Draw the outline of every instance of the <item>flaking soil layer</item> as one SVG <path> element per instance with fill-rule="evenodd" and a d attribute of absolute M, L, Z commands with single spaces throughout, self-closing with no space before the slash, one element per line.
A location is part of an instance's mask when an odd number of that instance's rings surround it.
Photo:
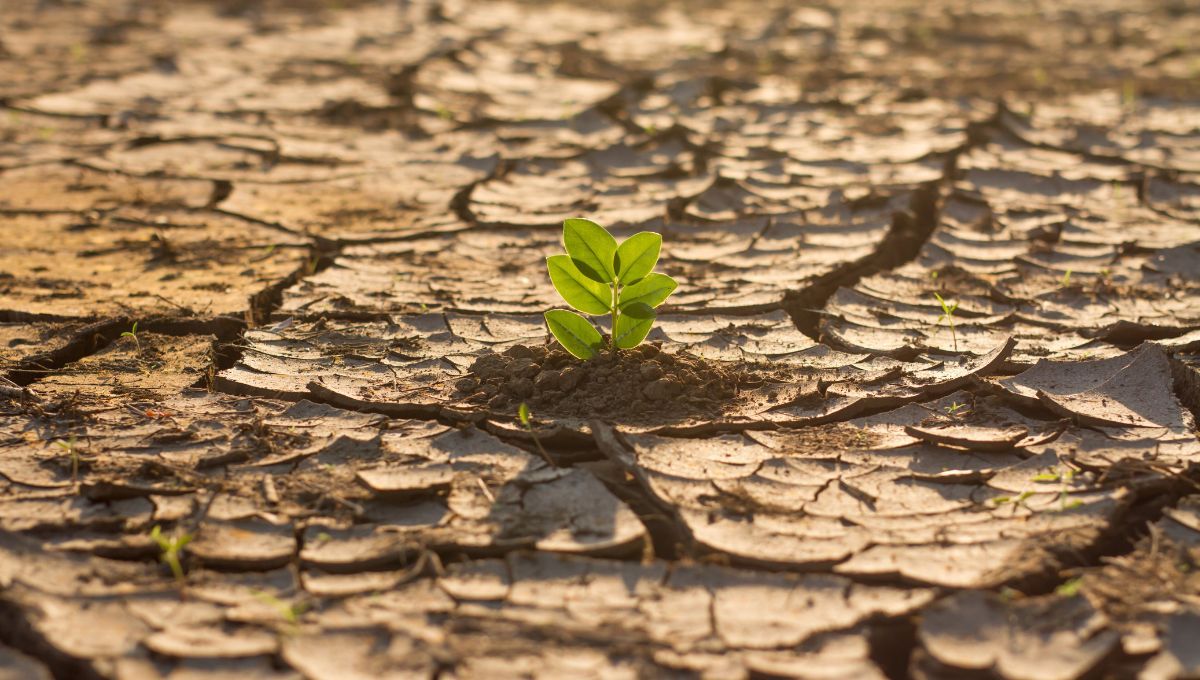
<path fill-rule="evenodd" d="M 647 343 L 630 350 L 604 351 L 589 360 L 581 361 L 556 346 L 513 346 L 501 353 L 485 354 L 473 363 L 467 376 L 455 383 L 458 393 L 466 402 L 485 404 L 493 411 L 514 411 L 522 401 L 538 414 L 568 417 L 598 417 L 627 420 L 675 418 L 689 416 L 719 416 L 744 388 L 760 385 L 770 377 L 768 368 L 752 364 L 732 364 L 662 351 L 661 343 Z"/>

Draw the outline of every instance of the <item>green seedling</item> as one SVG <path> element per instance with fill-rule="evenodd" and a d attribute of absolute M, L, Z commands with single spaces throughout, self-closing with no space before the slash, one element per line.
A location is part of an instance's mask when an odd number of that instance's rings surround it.
<path fill-rule="evenodd" d="M 1084 502 L 1078 499 L 1070 499 L 1070 491 L 1064 491 L 1060 493 L 1058 500 L 1060 504 L 1060 510 L 1064 511 L 1074 509 L 1082 506 Z"/>
<path fill-rule="evenodd" d="M 640 344 L 648 334 L 656 317 L 655 308 L 662 304 L 678 285 L 670 276 L 652 271 L 659 259 L 662 235 L 652 232 L 639 232 L 620 243 L 601 225 L 581 217 L 564 220 L 563 239 L 566 253 L 547 258 L 547 268 L 554 287 L 571 307 L 590 315 L 608 315 L 612 318 L 611 349 L 630 349 Z M 586 360 L 598 355 L 603 343 L 603 336 L 585 317 L 567 310 L 545 311 L 546 322 L 552 334 L 567 351 L 578 358 Z"/>
<path fill-rule="evenodd" d="M 1025 501 L 1029 498 L 1034 495 L 1034 491 L 1025 491 L 1015 497 L 1009 496 L 1000 496 L 991 500 L 997 506 L 1011 503 L 1016 507 L 1025 506 L 1028 510 L 1028 506 L 1025 505 Z"/>
<path fill-rule="evenodd" d="M 956 332 L 953 316 L 959 305 L 958 301 L 951 304 L 946 301 L 940 294 L 935 292 L 934 294 L 942 310 L 942 314 L 938 318 L 934 325 L 940 324 L 942 320 L 946 320 L 949 326 L 951 332 L 954 351 L 958 351 L 957 347 Z"/>
<path fill-rule="evenodd" d="M 540 454 L 547 463 L 552 467 L 556 467 L 555 463 L 548 455 L 532 427 L 530 411 L 526 403 L 522 402 L 519 406 L 518 411 L 518 419 L 520 423 L 531 436 Z"/>
<path fill-rule="evenodd" d="M 139 339 L 137 333 L 138 322 L 135 321 L 129 331 L 122 332 L 120 337 L 129 337 L 134 341 L 138 354 L 141 354 L 140 340 Z"/>
<path fill-rule="evenodd" d="M 1127 78 L 1122 82 L 1122 91 L 1121 96 L 1123 108 L 1128 110 L 1134 108 L 1136 104 L 1137 94 L 1137 87 L 1136 83 L 1133 79 Z"/>
<path fill-rule="evenodd" d="M 290 602 L 284 601 L 269 593 L 262 591 L 258 591 L 253 593 L 256 599 L 277 610 L 282 618 L 291 626 L 294 627 L 298 625 L 301 616 L 311 608 L 310 604 L 304 601 Z"/>
<path fill-rule="evenodd" d="M 968 405 L 954 401 L 951 405 L 944 407 L 944 411 L 949 415 L 954 415 L 960 410 L 966 407 Z"/>
<path fill-rule="evenodd" d="M 1005 602 L 1013 602 L 1021 599 L 1025 596 L 1021 592 L 1009 586 L 1004 586 L 999 591 L 998 595 L 1001 600 Z"/>
<path fill-rule="evenodd" d="M 1083 506 L 1083 501 L 1070 498 L 1071 491 L 1069 487 L 1076 474 L 1075 470 L 1065 466 L 1062 472 L 1055 470 L 1038 474 L 1032 477 L 1032 481 L 1043 484 L 1060 483 L 1061 487 L 1058 498 L 1060 510 L 1068 510 Z"/>
<path fill-rule="evenodd" d="M 1082 577 L 1076 577 L 1070 579 L 1059 585 L 1055 589 L 1056 594 L 1063 597 L 1074 597 L 1079 594 L 1082 586 Z"/>
<path fill-rule="evenodd" d="M 1061 287 L 1066 288 L 1070 286 L 1071 277 L 1073 269 L 1067 269 L 1060 281 Z"/>
<path fill-rule="evenodd" d="M 184 582 L 184 572 L 182 564 L 183 549 L 195 538 L 190 534 L 185 533 L 178 536 L 168 537 L 163 534 L 159 525 L 155 525 L 151 530 L 150 537 L 160 549 L 160 560 L 169 567 L 178 583 L 182 586 Z"/>
<path fill-rule="evenodd" d="M 1049 77 L 1046 71 L 1042 67 L 1038 66 L 1033 69 L 1032 73 L 1033 79 L 1037 87 L 1042 88 L 1046 87 L 1049 82 Z"/>
<path fill-rule="evenodd" d="M 77 439 L 73 434 L 68 441 L 58 440 L 52 443 L 63 449 L 64 453 L 69 456 L 71 467 L 72 481 L 76 481 L 78 477 L 80 455 L 76 446 Z"/>

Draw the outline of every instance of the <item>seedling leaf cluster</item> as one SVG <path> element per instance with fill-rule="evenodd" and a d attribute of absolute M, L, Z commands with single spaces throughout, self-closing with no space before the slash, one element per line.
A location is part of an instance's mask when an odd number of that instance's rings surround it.
<path fill-rule="evenodd" d="M 567 253 L 547 257 L 548 273 L 555 288 L 569 306 L 588 315 L 610 315 L 612 329 L 610 346 L 613 350 L 634 348 L 646 338 L 656 318 L 655 308 L 662 304 L 677 287 L 677 282 L 668 275 L 652 272 L 660 257 L 662 236 L 653 232 L 639 232 L 619 243 L 604 227 L 588 219 L 572 218 L 564 221 L 562 238 Z M 548 310 L 544 316 L 551 333 L 570 354 L 585 360 L 594 357 L 602 349 L 603 336 L 587 318 L 569 310 Z"/>
<path fill-rule="evenodd" d="M 954 321 L 954 313 L 958 310 L 959 302 L 948 303 L 940 294 L 935 292 L 934 295 L 942 310 L 942 314 L 938 318 L 935 325 L 940 324 L 943 320 L 947 321 L 952 337 L 954 351 L 958 351 L 956 333 Z"/>
<path fill-rule="evenodd" d="M 160 550 L 160 560 L 169 567 L 177 581 L 182 585 L 185 577 L 182 561 L 184 549 L 195 538 L 190 534 L 185 533 L 175 536 L 166 536 L 159 525 L 155 525 L 151 530 L 150 537 Z"/>

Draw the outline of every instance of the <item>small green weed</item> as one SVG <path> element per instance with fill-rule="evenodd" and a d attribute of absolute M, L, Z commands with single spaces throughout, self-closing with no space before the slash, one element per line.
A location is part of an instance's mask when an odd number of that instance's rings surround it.
<path fill-rule="evenodd" d="M 129 337 L 134 341 L 138 354 L 141 354 L 141 350 L 140 341 L 137 332 L 138 322 L 135 321 L 130 330 L 121 333 L 120 337 Z"/>
<path fill-rule="evenodd" d="M 183 549 L 195 538 L 190 534 L 185 533 L 177 536 L 168 537 L 163 534 L 160 526 L 156 525 L 151 530 L 150 537 L 160 549 L 160 560 L 169 567 L 180 586 L 184 585 L 184 572 L 182 564 Z"/>
<path fill-rule="evenodd" d="M 1130 110 L 1136 107 L 1137 99 L 1137 83 L 1131 78 L 1126 78 L 1122 84 L 1121 99 L 1123 108 Z"/>
<path fill-rule="evenodd" d="M 72 435 L 66 442 L 60 439 L 53 442 L 56 446 L 60 447 L 69 458 L 71 463 L 71 469 L 72 481 L 76 481 L 78 478 L 80 455 L 76 445 L 77 441 L 76 436 Z"/>
<path fill-rule="evenodd" d="M 677 282 L 668 275 L 651 272 L 659 259 L 662 235 L 652 232 L 639 232 L 620 243 L 601 225 L 582 217 L 564 220 L 563 240 L 567 253 L 547 257 L 548 272 L 555 289 L 571 307 L 591 315 L 609 314 L 612 322 L 611 349 L 630 349 L 640 344 L 648 334 L 656 317 L 654 308 L 662 304 L 677 286 Z M 603 340 L 601 333 L 583 316 L 567 310 L 548 310 L 544 315 L 550 331 L 568 352 L 580 359 L 590 359 L 600 351 Z"/>
<path fill-rule="evenodd" d="M 293 627 L 298 626 L 301 616 L 311 608 L 311 604 L 304 601 L 288 602 L 280 599 L 272 594 L 262 591 L 258 591 L 253 593 L 256 599 L 277 610 L 283 620 Z"/>
<path fill-rule="evenodd" d="M 1017 497 L 1007 496 L 999 496 L 992 499 L 992 502 L 997 506 L 1011 503 L 1016 507 L 1029 507 L 1025 505 L 1025 501 L 1029 498 L 1034 495 L 1035 492 L 1031 491 L 1023 491 Z"/>
<path fill-rule="evenodd" d="M 542 458 L 552 467 L 557 467 L 544 448 L 532 427 L 530 411 L 526 403 L 522 402 L 519 406 L 518 411 L 518 419 L 520 423 L 531 436 Z"/>
<path fill-rule="evenodd" d="M 1069 487 L 1073 481 L 1076 474 L 1076 470 L 1064 466 L 1061 471 L 1053 470 L 1033 476 L 1032 481 L 1043 484 L 1060 483 L 1061 487 L 1058 498 L 1061 511 L 1069 510 L 1083 505 L 1083 501 L 1070 498 L 1071 491 Z"/>
<path fill-rule="evenodd" d="M 1074 597 L 1079 594 L 1083 583 L 1082 577 L 1076 577 L 1068 580 L 1059 585 L 1055 589 L 1055 593 L 1060 596 L 1065 597 Z"/>
<path fill-rule="evenodd" d="M 944 407 L 944 411 L 949 415 L 953 415 L 968 405 L 954 401 L 951 405 Z"/>
<path fill-rule="evenodd" d="M 1066 288 L 1070 286 L 1071 278 L 1073 269 L 1067 269 L 1061 278 L 1060 283 L 1062 288 Z"/>
<path fill-rule="evenodd" d="M 957 347 L 956 332 L 954 320 L 954 314 L 960 304 L 958 302 L 948 303 L 940 294 L 935 292 L 934 295 L 942 309 L 942 313 L 938 318 L 934 325 L 940 324 L 943 320 L 947 320 L 952 337 L 954 351 L 958 351 Z"/>

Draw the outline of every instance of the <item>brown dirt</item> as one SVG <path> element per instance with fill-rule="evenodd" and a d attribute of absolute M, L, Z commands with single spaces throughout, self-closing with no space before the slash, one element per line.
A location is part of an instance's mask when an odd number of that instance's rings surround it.
<path fill-rule="evenodd" d="M 515 345 L 499 353 L 482 355 L 472 364 L 467 375 L 454 384 L 459 393 L 468 403 L 485 403 L 489 409 L 498 412 L 514 412 L 521 402 L 527 403 L 536 415 L 587 418 L 595 417 L 628 421 L 661 421 L 687 416 L 718 417 L 743 389 L 760 386 L 767 380 L 778 379 L 778 371 L 746 364 L 736 365 L 662 351 L 661 343 L 647 343 L 628 351 L 604 352 L 590 360 L 581 362 L 557 347 Z"/>

